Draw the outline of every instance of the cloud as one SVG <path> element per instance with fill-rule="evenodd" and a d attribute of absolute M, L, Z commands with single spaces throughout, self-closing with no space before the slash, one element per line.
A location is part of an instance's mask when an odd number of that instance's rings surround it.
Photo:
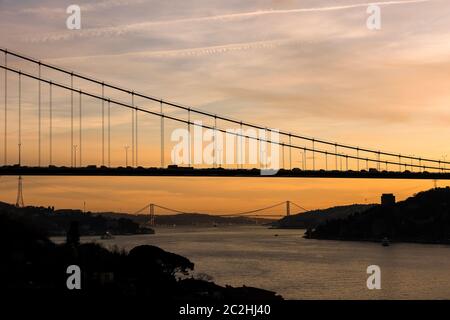
<path fill-rule="evenodd" d="M 146 2 L 145 0 L 105 0 L 103 1 L 99 1 L 88 3 L 83 4 L 79 4 L 82 10 L 86 12 L 92 12 L 124 6 L 129 6 L 142 4 Z M 22 13 L 32 14 L 39 15 L 64 14 L 66 13 L 66 8 L 62 6 L 60 7 L 28 7 L 21 10 Z"/>
<path fill-rule="evenodd" d="M 161 50 L 133 52 L 101 55 L 75 56 L 69 58 L 53 59 L 51 61 L 57 62 L 58 60 L 62 60 L 66 61 L 74 59 L 81 59 L 104 58 L 114 56 L 118 57 L 125 56 L 139 58 L 149 58 L 172 57 L 189 57 L 209 55 L 222 54 L 238 51 L 249 50 L 268 49 L 294 43 L 295 42 L 300 42 L 300 40 L 288 39 L 279 39 L 277 40 L 257 41 L 251 42 L 226 44 L 226 45 L 211 46 L 169 50 Z"/>

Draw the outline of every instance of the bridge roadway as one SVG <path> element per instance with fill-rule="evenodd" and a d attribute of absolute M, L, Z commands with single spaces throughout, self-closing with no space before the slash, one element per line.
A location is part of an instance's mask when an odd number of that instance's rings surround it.
<path fill-rule="evenodd" d="M 235 169 L 213 168 L 196 168 L 169 166 L 168 168 L 160 168 L 152 167 L 148 168 L 140 167 L 135 168 L 131 167 L 111 167 L 97 166 L 75 167 L 56 166 L 40 167 L 34 167 L 14 165 L 0 167 L 0 176 L 104 176 L 168 176 L 191 177 L 235 177 L 286 178 L 349 178 L 372 179 L 414 179 L 437 180 L 450 180 L 450 173 L 426 172 L 414 172 L 406 171 L 402 172 L 386 171 L 378 171 L 375 169 L 357 171 L 315 170 L 303 170 L 296 168 L 289 170 L 281 169 L 273 175 L 261 175 L 260 169 Z"/>

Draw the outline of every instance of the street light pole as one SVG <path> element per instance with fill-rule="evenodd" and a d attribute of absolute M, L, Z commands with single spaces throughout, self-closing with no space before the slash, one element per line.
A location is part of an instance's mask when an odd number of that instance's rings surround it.
<path fill-rule="evenodd" d="M 77 149 L 77 145 L 73 145 L 73 149 L 74 157 L 73 161 L 74 163 L 74 167 L 78 166 L 76 164 L 77 155 L 76 157 Z"/>
<path fill-rule="evenodd" d="M 124 146 L 125 150 L 126 165 L 126 167 L 128 167 L 128 152 L 129 146 L 127 145 Z"/>

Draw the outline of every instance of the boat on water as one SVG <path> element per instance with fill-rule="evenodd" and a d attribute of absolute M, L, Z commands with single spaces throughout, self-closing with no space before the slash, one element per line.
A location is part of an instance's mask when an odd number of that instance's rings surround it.
<path fill-rule="evenodd" d="M 385 236 L 382 240 L 382 246 L 386 247 L 390 245 L 390 243 L 389 239 L 386 237 Z"/>
<path fill-rule="evenodd" d="M 101 239 L 103 240 L 107 240 L 112 239 L 114 238 L 112 234 L 111 233 L 107 231 L 106 233 L 105 231 L 105 233 L 101 235 Z"/>

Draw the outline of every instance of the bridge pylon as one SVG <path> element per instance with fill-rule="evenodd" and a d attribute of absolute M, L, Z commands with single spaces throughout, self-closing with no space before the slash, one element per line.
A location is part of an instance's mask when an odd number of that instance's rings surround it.
<path fill-rule="evenodd" d="M 19 208 L 23 208 L 24 206 L 23 193 L 22 176 L 19 176 L 18 181 L 18 189 L 16 202 L 15 206 Z"/>
<path fill-rule="evenodd" d="M 153 203 L 149 205 L 149 213 L 150 217 L 149 222 L 150 226 L 154 226 L 155 224 L 154 206 L 154 205 Z"/>
<path fill-rule="evenodd" d="M 286 216 L 290 216 L 290 201 L 288 201 L 290 200 L 286 201 Z"/>

